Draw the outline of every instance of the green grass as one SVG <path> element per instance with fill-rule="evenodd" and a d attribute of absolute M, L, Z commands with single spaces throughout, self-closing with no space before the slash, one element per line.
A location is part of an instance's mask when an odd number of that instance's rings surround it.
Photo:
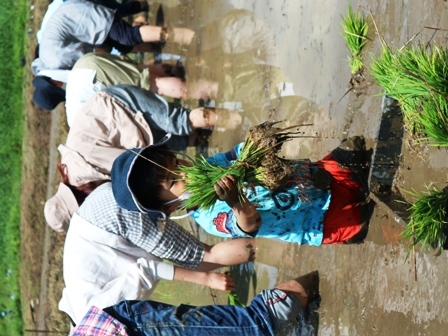
<path fill-rule="evenodd" d="M 26 25 L 28 4 L 23 0 L 2 0 L 0 4 L 0 60 L 0 81 L 1 85 L 0 94 L 0 184 L 1 191 L 0 202 L 0 252 L 0 311 L 9 311 L 13 312 L 0 319 L 0 330 L 3 335 L 22 335 L 22 322 L 19 284 L 20 222 L 20 191 L 23 125 L 23 100 L 22 93 L 24 70 L 20 64 L 20 57 L 24 54 Z"/>
<path fill-rule="evenodd" d="M 409 210 L 411 211 L 410 220 L 408 224 L 401 234 L 402 240 L 411 240 L 410 249 L 420 243 L 423 250 L 426 246 L 431 246 L 435 248 L 443 245 L 444 236 L 443 229 L 443 225 L 447 223 L 448 192 L 448 188 L 441 190 L 435 187 L 431 188 L 427 188 L 427 193 L 408 192 L 417 199 L 415 203 L 409 203 L 410 205 Z"/>
<path fill-rule="evenodd" d="M 398 101 L 403 112 L 404 120 L 407 124 L 409 129 L 427 134 L 427 140 L 433 145 L 448 146 L 447 110 L 448 94 L 448 50 L 434 43 L 427 48 L 415 47 L 404 47 L 398 50 L 392 51 L 388 46 L 384 45 L 380 56 L 373 56 L 370 71 L 380 87 L 384 89 L 387 94 Z"/>
<path fill-rule="evenodd" d="M 351 4 L 349 4 L 347 17 L 342 16 L 343 22 L 342 21 L 343 32 L 342 34 L 345 40 L 349 50 L 351 54 L 349 57 L 349 65 L 351 69 L 352 74 L 358 73 L 363 67 L 363 62 L 362 58 L 361 51 L 367 40 L 366 36 L 368 31 L 368 26 L 366 21 L 363 15 L 359 11 L 355 14 L 352 8 Z"/>

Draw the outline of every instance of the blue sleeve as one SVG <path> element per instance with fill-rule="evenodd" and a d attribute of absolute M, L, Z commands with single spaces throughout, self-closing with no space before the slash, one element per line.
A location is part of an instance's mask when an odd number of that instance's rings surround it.
<path fill-rule="evenodd" d="M 190 213 L 190 214 L 201 227 L 209 234 L 221 237 L 233 238 L 248 237 L 252 237 L 256 235 L 256 233 L 247 234 L 239 228 L 232 210 L 224 201 L 217 201 L 212 209 L 206 210 L 196 210 Z"/>
<path fill-rule="evenodd" d="M 243 144 L 244 143 L 240 143 L 233 148 L 229 151 L 225 153 L 218 153 L 206 159 L 208 161 L 207 162 L 221 166 L 226 167 L 230 166 L 234 160 L 236 160 L 239 156 L 240 155 Z"/>

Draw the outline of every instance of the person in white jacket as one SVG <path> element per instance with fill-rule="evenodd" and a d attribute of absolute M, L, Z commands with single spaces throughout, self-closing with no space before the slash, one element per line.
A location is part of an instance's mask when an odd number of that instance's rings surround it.
<path fill-rule="evenodd" d="M 157 257 L 118 235 L 111 233 L 92 224 L 75 214 L 72 219 L 66 238 L 64 249 L 63 269 L 65 285 L 59 307 L 63 311 L 69 315 L 73 322 L 77 324 L 92 305 L 103 308 L 117 303 L 125 299 L 149 299 L 155 287 L 160 279 L 171 280 L 180 280 L 192 282 L 220 290 L 235 290 L 235 283 L 227 274 L 210 272 L 198 272 L 163 262 Z"/>
<path fill-rule="evenodd" d="M 130 187 L 137 179 L 143 188 L 148 190 L 146 198 L 160 197 L 149 190 L 153 182 L 147 179 L 141 179 L 141 164 L 140 155 L 135 155 L 132 149 L 121 154 L 113 163 L 111 174 L 111 182 L 106 182 L 97 187 L 85 200 L 71 220 L 64 249 L 64 278 L 65 286 L 59 307 L 71 317 L 76 325 L 92 305 L 101 309 L 124 300 L 146 299 L 159 279 L 172 279 L 189 281 L 210 286 L 217 289 L 232 290 L 235 286 L 234 281 L 225 275 L 210 272 L 220 267 L 235 265 L 254 260 L 256 252 L 256 243 L 254 239 L 238 239 L 221 242 L 211 246 L 203 243 L 175 222 L 169 219 L 169 215 L 163 211 L 143 208 Z M 154 147 L 162 148 L 171 137 L 167 135 L 157 143 L 147 146 L 143 154 L 151 153 Z M 159 263 L 157 258 L 170 261 L 177 266 Z"/>

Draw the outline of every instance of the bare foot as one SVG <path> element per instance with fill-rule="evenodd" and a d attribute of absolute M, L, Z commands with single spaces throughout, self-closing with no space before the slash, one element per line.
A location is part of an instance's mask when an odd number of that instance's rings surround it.
<path fill-rule="evenodd" d="M 294 295 L 301 303 L 302 307 L 304 307 L 309 303 L 315 300 L 319 295 L 319 276 L 318 271 L 312 272 L 292 280 L 287 281 L 276 286 L 276 288 L 284 291 Z"/>
<path fill-rule="evenodd" d="M 173 28 L 172 31 L 173 36 L 171 36 L 171 41 L 183 45 L 189 45 L 192 41 L 195 35 L 194 31 L 188 28 Z M 170 39 L 169 35 L 168 37 L 168 41 Z"/>
<path fill-rule="evenodd" d="M 225 109 L 216 109 L 217 119 L 216 117 L 215 127 L 218 128 L 222 128 L 226 130 L 234 130 L 238 128 L 242 123 L 243 119 L 242 114 L 238 112 Z"/>
<path fill-rule="evenodd" d="M 218 83 L 209 80 L 199 79 L 188 84 L 188 89 L 187 94 L 188 98 L 193 99 L 202 99 L 206 101 L 210 99 L 214 99 L 217 97 L 218 87 Z"/>

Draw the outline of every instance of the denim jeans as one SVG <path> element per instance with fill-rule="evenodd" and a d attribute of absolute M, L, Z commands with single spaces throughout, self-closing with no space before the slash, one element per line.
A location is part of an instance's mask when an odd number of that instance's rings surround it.
<path fill-rule="evenodd" d="M 300 303 L 295 297 L 277 289 L 263 291 L 253 299 L 249 307 L 240 307 L 225 305 L 194 306 L 184 305 L 174 306 L 152 301 L 125 301 L 104 309 L 105 312 L 128 327 L 132 336 L 165 335 L 182 335 L 215 336 L 223 335 L 228 336 L 277 335 L 277 330 L 281 330 L 291 323 L 297 323 L 296 319 L 302 310 Z"/>

